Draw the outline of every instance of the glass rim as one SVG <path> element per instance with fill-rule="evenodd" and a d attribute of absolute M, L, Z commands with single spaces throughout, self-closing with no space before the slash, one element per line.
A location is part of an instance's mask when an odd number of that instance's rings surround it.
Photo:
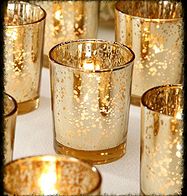
<path fill-rule="evenodd" d="M 88 168 L 98 176 L 98 181 L 96 185 L 87 193 L 82 193 L 84 194 L 88 194 L 93 193 L 101 188 L 102 181 L 102 177 L 100 171 L 94 166 L 88 163 L 71 156 L 65 155 L 55 155 L 47 154 L 44 154 L 40 155 L 34 155 L 18 158 L 9 162 L 8 163 L 4 165 L 4 171 L 8 166 L 18 162 L 18 163 L 25 160 L 26 162 L 27 160 L 32 162 L 32 160 L 36 160 L 47 161 L 47 160 L 41 158 L 47 158 L 47 157 L 52 158 L 56 159 L 55 160 L 72 162 L 77 163 L 79 163 L 87 168 Z M 11 194 L 12 194 L 11 190 L 7 190 L 5 186 L 4 185 L 5 192 Z"/>
<path fill-rule="evenodd" d="M 135 58 L 135 55 L 133 51 L 127 46 L 121 43 L 114 41 L 115 42 L 109 41 L 108 41 L 101 39 L 77 39 L 79 40 L 74 40 L 62 42 L 56 45 L 50 49 L 49 53 L 49 57 L 50 61 L 62 66 L 76 70 L 81 72 L 90 73 L 108 72 L 114 71 L 125 68 L 131 65 L 133 62 Z M 83 42 L 92 43 L 97 42 L 104 43 L 112 45 L 116 45 L 120 47 L 129 51 L 130 52 L 132 56 L 130 60 L 129 61 L 118 66 L 113 68 L 108 68 L 96 70 L 85 70 L 66 65 L 56 60 L 55 59 L 52 54 L 53 51 L 60 47 L 68 44 L 77 43 L 85 43 Z"/>
<path fill-rule="evenodd" d="M 4 95 L 6 95 L 13 104 L 13 106 L 14 106 L 12 110 L 5 115 L 4 114 L 4 118 L 7 118 L 13 115 L 17 112 L 18 108 L 18 105 L 15 99 L 10 95 L 5 92 L 4 91 Z"/>
<path fill-rule="evenodd" d="M 141 102 L 141 106 L 153 112 L 161 114 L 165 116 L 172 117 L 173 117 L 173 115 L 163 114 L 165 113 L 160 113 L 160 112 L 149 107 L 145 102 L 146 96 L 149 92 L 159 89 L 170 89 L 174 88 L 175 89 L 179 89 L 183 90 L 183 85 L 181 84 L 165 84 L 167 85 L 162 85 L 151 88 L 146 91 L 142 94 L 140 104 Z"/>
<path fill-rule="evenodd" d="M 118 1 L 115 5 L 115 9 L 117 12 L 122 13 L 122 14 L 130 17 L 136 19 L 143 20 L 151 22 L 171 22 L 175 21 L 182 20 L 182 16 L 180 17 L 168 19 L 167 18 L 163 19 L 165 18 L 149 18 L 141 16 L 137 16 L 128 14 L 123 11 L 122 11 L 121 7 L 121 3 L 124 2 L 128 2 L 128 0 L 122 0 Z M 130 1 L 133 2 L 144 2 L 146 1 L 140 0 L 141 1 L 137 0 L 135 1 Z M 174 2 L 170 0 L 166 0 L 165 2 L 169 2 L 173 3 Z M 148 2 L 152 2 L 153 1 L 149 0 Z M 157 1 L 157 3 L 160 3 L 158 2 L 161 0 Z M 179 1 L 178 3 L 180 3 Z"/>
<path fill-rule="evenodd" d="M 26 4 L 31 6 L 32 7 L 36 7 L 40 9 L 43 13 L 43 17 L 42 15 L 39 19 L 32 22 L 27 22 L 24 24 L 20 24 L 12 25 L 6 24 L 4 21 L 5 28 L 9 28 L 13 27 L 11 28 L 25 26 L 34 24 L 39 23 L 44 20 L 46 19 L 47 14 L 46 12 L 41 6 L 34 3 L 19 1 L 18 2 L 14 1 L 10 1 L 10 2 L 7 3 L 10 4 Z M 8 9 L 8 8 L 9 7 L 5 8 Z"/>

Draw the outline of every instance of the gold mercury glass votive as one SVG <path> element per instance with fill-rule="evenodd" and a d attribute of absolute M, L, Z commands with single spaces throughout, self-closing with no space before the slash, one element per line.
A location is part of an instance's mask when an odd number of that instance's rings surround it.
<path fill-rule="evenodd" d="M 71 157 L 61 156 L 44 155 L 40 156 L 27 157 L 16 160 L 9 163 L 5 165 L 4 172 L 4 188 L 5 192 L 8 196 L 19 195 L 99 195 L 101 190 L 102 177 L 99 171 L 95 167 L 83 162 L 77 159 Z"/>
<path fill-rule="evenodd" d="M 140 96 L 147 90 L 156 86 L 170 84 L 182 83 L 183 46 L 183 24 L 181 15 L 182 11 L 181 2 L 169 1 L 133 1 L 123 0 L 125 1 L 120 1 L 116 4 L 115 13 L 115 40 L 126 45 L 132 49 L 136 56 L 133 73 L 132 86 L 132 91 L 131 104 L 140 105 Z"/>
<path fill-rule="evenodd" d="M 98 21 L 99 9 L 99 1 L 37 1 L 37 3 L 46 11 L 47 15 L 46 20 L 45 33 L 44 56 L 44 64 L 43 62 L 44 67 L 49 67 L 49 63 L 48 56 L 50 49 L 57 44 L 63 41 L 77 40 L 78 39 L 89 38 L 87 39 L 97 38 Z"/>
<path fill-rule="evenodd" d="M 46 14 L 44 10 L 38 6 L 24 2 L 10 2 L 8 3 L 5 15 L 5 35 L 4 33 L 5 49 L 4 57 L 5 59 L 5 88 L 6 92 L 12 95 L 16 100 L 18 104 L 18 113 L 21 114 L 26 113 L 38 108 L 39 102 L 40 81 L 43 52 L 44 27 Z"/>
<path fill-rule="evenodd" d="M 14 144 L 15 129 L 16 125 L 17 109 L 17 104 L 14 98 L 9 95 L 5 93 L 4 94 L 4 148 L 5 164 L 11 161 L 12 160 Z"/>
<path fill-rule="evenodd" d="M 114 43 L 101 40 L 80 40 L 76 41 L 72 41 L 59 44 L 52 48 L 49 54 L 51 64 L 50 68 L 51 82 L 52 106 L 54 129 L 54 146 L 57 153 L 70 155 L 95 164 L 105 163 L 113 161 L 124 155 L 126 148 L 126 144 L 129 112 L 131 85 L 132 72 L 134 57 L 134 53 L 127 47 L 118 43 Z"/>
<path fill-rule="evenodd" d="M 180 195 L 182 187 L 183 171 L 183 162 L 182 158 L 183 148 L 183 87 L 180 85 L 167 85 L 165 86 L 161 86 L 150 89 L 144 93 L 141 99 L 141 191 L 143 195 Z"/>

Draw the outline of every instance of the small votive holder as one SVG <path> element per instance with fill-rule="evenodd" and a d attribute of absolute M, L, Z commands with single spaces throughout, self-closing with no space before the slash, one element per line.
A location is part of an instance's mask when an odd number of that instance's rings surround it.
<path fill-rule="evenodd" d="M 17 104 L 14 98 L 11 96 L 5 93 L 4 94 L 4 130 L 4 150 L 5 164 L 11 161 L 13 156 L 14 141 L 15 131 L 16 124 L 17 110 Z"/>
<path fill-rule="evenodd" d="M 37 1 L 37 4 L 41 6 L 46 11 L 47 15 L 46 20 L 45 33 L 44 56 L 44 61 L 43 65 L 48 68 L 49 64 L 48 55 L 51 48 L 62 41 L 66 41 L 82 39 L 90 39 L 97 38 L 98 23 L 99 7 L 99 1 Z"/>
<path fill-rule="evenodd" d="M 183 49 L 183 26 L 181 2 L 169 1 L 132 1 L 124 0 L 117 2 L 115 10 L 115 40 L 130 47 L 134 52 L 136 57 L 134 65 L 132 84 L 132 92 L 131 103 L 140 106 L 140 100 L 143 93 L 150 88 L 157 86 L 169 84 L 181 84 L 182 82 Z"/>
<path fill-rule="evenodd" d="M 183 169 L 183 161 L 182 157 L 183 151 L 183 87 L 180 85 L 168 85 L 164 86 L 160 86 L 150 89 L 144 93 L 141 99 L 141 161 L 140 168 L 141 174 L 141 191 L 143 195 L 180 195 L 182 189 Z"/>
<path fill-rule="evenodd" d="M 4 192 L 10 196 L 16 195 L 99 195 L 101 190 L 102 177 L 99 171 L 95 167 L 81 161 L 72 157 L 62 156 L 43 155 L 41 156 L 26 157 L 24 158 L 18 159 L 7 164 L 4 168 Z"/>
<path fill-rule="evenodd" d="M 132 72 L 134 57 L 134 53 L 127 47 L 118 43 L 114 43 L 101 40 L 77 40 L 59 44 L 52 48 L 49 54 L 51 64 L 50 69 L 52 106 L 54 130 L 54 146 L 57 153 L 70 155 L 95 164 L 105 163 L 113 161 L 124 155 L 126 148 L 126 144 L 129 112 Z"/>
<path fill-rule="evenodd" d="M 43 53 L 43 49 L 44 29 L 46 13 L 41 7 L 31 4 L 24 2 L 15 2 L 8 2 L 5 17 L 5 34 L 4 38 L 5 44 L 5 50 L 4 54 L 5 62 L 5 91 L 13 96 L 16 100 L 18 104 L 18 113 L 21 114 L 33 111 L 34 109 L 38 108 L 39 104 L 39 96 L 40 84 L 41 72 Z"/>

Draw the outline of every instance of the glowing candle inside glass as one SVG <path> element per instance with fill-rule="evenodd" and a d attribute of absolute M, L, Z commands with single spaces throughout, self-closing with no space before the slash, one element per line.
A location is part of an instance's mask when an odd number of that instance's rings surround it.
<path fill-rule="evenodd" d="M 51 78 L 52 100 L 53 117 L 55 125 L 55 150 L 59 153 L 68 154 L 93 163 L 101 163 L 117 159 L 124 154 L 124 146 L 126 141 L 126 137 L 128 122 L 128 115 L 130 99 L 130 92 L 131 74 L 133 62 L 133 55 L 130 50 L 115 43 L 110 43 L 100 40 L 77 40 L 79 41 L 68 42 L 64 44 L 59 44 L 50 51 L 51 65 Z M 107 157 L 106 159 L 103 154 Z"/>
<path fill-rule="evenodd" d="M 70 157 L 64 156 L 60 156 L 45 155 L 41 156 L 26 157 L 13 161 L 6 165 L 4 170 L 5 172 L 4 181 L 5 193 L 9 195 L 99 195 L 101 187 L 101 176 L 98 170 L 94 167 L 77 159 Z"/>
<path fill-rule="evenodd" d="M 38 180 L 38 184 L 41 190 L 41 193 L 46 195 L 53 194 L 58 194 L 57 185 L 57 180 L 56 165 L 55 158 L 53 157 L 44 157 L 43 161 L 47 161 L 50 163 L 48 163 L 42 168 L 42 172 L 41 175 Z"/>

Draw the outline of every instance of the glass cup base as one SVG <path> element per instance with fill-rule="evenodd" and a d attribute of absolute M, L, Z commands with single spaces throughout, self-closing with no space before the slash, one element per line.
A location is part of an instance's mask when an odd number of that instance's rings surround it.
<path fill-rule="evenodd" d="M 68 147 L 61 144 L 55 140 L 54 145 L 55 150 L 57 154 L 63 154 L 75 157 L 91 164 L 103 164 L 112 162 L 119 159 L 120 158 L 126 153 L 126 145 L 127 144 L 123 143 L 116 147 L 104 150 L 92 151 L 79 150 Z"/>
<path fill-rule="evenodd" d="M 37 97 L 31 100 L 20 103 L 18 103 L 18 113 L 19 115 L 22 114 L 28 113 L 33 111 L 38 108 L 39 104 L 39 97 Z"/>
<path fill-rule="evenodd" d="M 132 95 L 131 96 L 130 102 L 132 105 L 139 106 L 140 108 L 140 103 L 141 97 L 140 96 Z"/>

